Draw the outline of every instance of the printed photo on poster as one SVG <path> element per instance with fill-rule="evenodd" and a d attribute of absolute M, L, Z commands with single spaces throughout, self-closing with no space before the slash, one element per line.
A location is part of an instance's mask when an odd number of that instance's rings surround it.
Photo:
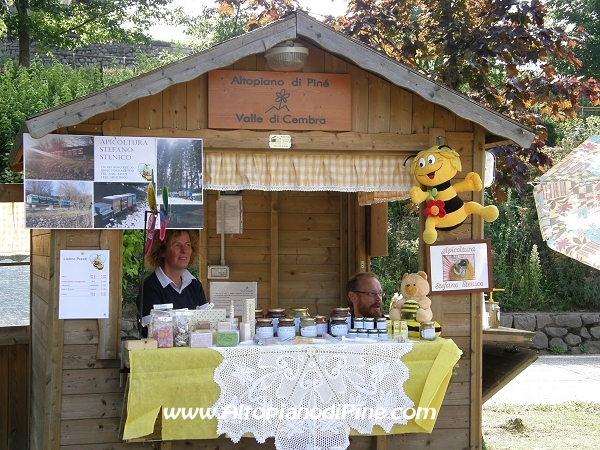
<path fill-rule="evenodd" d="M 94 183 L 94 228 L 109 228 L 140 229 L 144 227 L 144 211 L 148 209 L 147 194 L 147 183 Z"/>
<path fill-rule="evenodd" d="M 427 263 L 431 286 L 431 293 L 438 293 L 485 292 L 491 290 L 492 284 L 490 240 L 475 240 L 473 241 L 456 241 L 435 243 L 427 246 Z"/>
<path fill-rule="evenodd" d="M 92 136 L 49 134 L 39 139 L 34 139 L 28 134 L 23 135 L 24 178 L 32 180 L 67 180 L 94 181 L 94 141 Z"/>
<path fill-rule="evenodd" d="M 25 209 L 25 228 L 42 228 L 73 229 L 92 228 L 92 211 L 93 183 L 88 181 L 78 181 L 24 180 Z"/>
<path fill-rule="evenodd" d="M 157 200 L 159 204 L 163 203 L 162 195 L 163 187 L 167 186 L 169 210 L 170 215 L 167 228 L 203 228 L 203 172 L 202 161 L 203 155 L 202 140 L 194 139 L 166 139 L 158 138 L 157 143 L 157 171 L 156 184 Z"/>
<path fill-rule="evenodd" d="M 28 134 L 24 134 L 25 215 L 27 228 L 99 228 L 144 229 L 146 216 L 150 213 L 147 195 L 149 183 L 154 183 L 157 203 L 163 204 L 163 187 L 166 188 L 169 217 L 167 228 L 203 229 L 203 172 L 202 161 L 203 139 L 67 135 L 49 135 L 36 140 Z"/>

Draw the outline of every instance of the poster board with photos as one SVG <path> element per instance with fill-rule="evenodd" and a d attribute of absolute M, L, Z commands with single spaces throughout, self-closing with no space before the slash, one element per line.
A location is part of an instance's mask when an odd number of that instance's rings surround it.
<path fill-rule="evenodd" d="M 36 140 L 28 134 L 24 134 L 24 182 L 25 228 L 66 229 L 108 228 L 113 229 L 144 229 L 146 215 L 149 210 L 147 194 L 149 182 L 154 182 L 158 205 L 163 204 L 162 195 L 163 187 L 167 186 L 168 194 L 169 214 L 168 228 L 189 229 L 203 229 L 203 139 L 72 135 L 50 134 Z"/>
<path fill-rule="evenodd" d="M 470 240 L 468 241 L 455 241 L 441 242 L 428 245 L 426 249 L 427 265 L 431 286 L 430 294 L 487 292 L 492 289 L 491 247 L 489 240 Z"/>

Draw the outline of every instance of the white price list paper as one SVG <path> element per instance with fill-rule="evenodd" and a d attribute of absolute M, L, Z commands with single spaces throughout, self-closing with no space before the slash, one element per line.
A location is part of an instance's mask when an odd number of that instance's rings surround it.
<path fill-rule="evenodd" d="M 210 282 L 210 302 L 214 304 L 214 308 L 225 309 L 229 317 L 231 301 L 233 301 L 235 310 L 234 312 L 235 316 L 242 316 L 242 300 L 250 298 L 257 298 L 257 282 Z"/>
<path fill-rule="evenodd" d="M 60 257 L 59 315 L 59 319 L 78 319 L 107 318 L 109 314 L 109 250 L 60 250 Z"/>

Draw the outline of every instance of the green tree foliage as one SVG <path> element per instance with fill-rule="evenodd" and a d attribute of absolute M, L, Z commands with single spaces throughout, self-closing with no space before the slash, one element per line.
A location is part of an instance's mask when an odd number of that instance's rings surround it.
<path fill-rule="evenodd" d="M 6 0 L 0 4 L 0 31 L 7 40 L 19 40 L 19 64 L 26 67 L 30 65 L 30 45 L 35 42 L 47 48 L 57 47 L 65 49 L 74 49 L 89 43 L 123 42 L 136 43 L 149 43 L 147 32 L 151 25 L 161 20 L 168 20 L 169 12 L 166 7 L 172 0 Z"/>
<path fill-rule="evenodd" d="M 19 66 L 9 61 L 4 63 L 0 70 L 0 183 L 21 182 L 22 176 L 11 171 L 8 164 L 8 159 L 15 137 L 24 121 L 29 116 L 41 111 L 73 100 L 95 91 L 153 69 L 182 56 L 163 53 L 159 57 L 151 58 L 139 54 L 135 69 L 120 69 L 100 68 L 92 66 L 74 68 L 70 66 L 57 63 L 45 67 L 39 60 L 34 60 L 29 67 Z"/>
<path fill-rule="evenodd" d="M 419 234 L 419 218 L 412 205 L 410 200 L 392 202 L 388 204 L 388 256 L 382 257 L 375 257 L 371 259 L 371 270 L 377 274 L 386 296 L 383 300 L 383 310 L 387 312 L 391 298 L 395 292 L 400 292 L 400 281 L 404 273 L 412 273 L 419 270 L 418 238 Z"/>
<path fill-rule="evenodd" d="M 218 13 L 230 16 L 236 16 L 240 10 L 246 11 L 249 17 L 245 27 L 250 31 L 256 28 L 263 26 L 272 21 L 280 18 L 284 16 L 289 12 L 300 8 L 299 4 L 297 0 L 214 0 L 218 5 Z"/>
<path fill-rule="evenodd" d="M 204 50 L 210 47 L 233 37 L 238 36 L 246 32 L 246 25 L 250 19 L 250 13 L 241 9 L 239 5 L 232 5 L 233 14 L 224 14 L 217 12 L 217 8 L 210 8 L 206 7 L 202 9 L 200 14 L 196 16 L 189 16 L 179 7 L 175 12 L 175 21 L 186 29 L 186 32 L 191 38 L 188 44 L 191 48 L 197 51 Z"/>
<path fill-rule="evenodd" d="M 553 250 L 542 240 L 532 186 L 528 184 L 525 196 L 521 197 L 509 194 L 506 201 L 497 205 L 501 214 L 495 222 L 485 223 L 485 236 L 492 241 L 492 265 L 494 286 L 505 289 L 504 293 L 498 294 L 498 299 L 506 310 L 572 310 L 589 309 L 598 310 L 600 306 L 600 272 L 593 268 Z M 600 120 L 596 118 L 575 118 L 557 125 L 565 147 L 552 150 L 551 154 L 557 161 L 591 135 L 600 133 Z M 531 178 L 536 178 L 541 173 L 532 171 Z"/>
<path fill-rule="evenodd" d="M 123 302 L 135 303 L 141 279 L 141 275 L 144 243 L 144 232 L 141 230 L 123 230 L 123 254 L 122 258 L 123 270 Z"/>
<path fill-rule="evenodd" d="M 574 26 L 581 27 L 585 33 L 583 40 L 586 46 L 579 46 L 574 49 L 574 53 L 582 63 L 581 67 L 577 67 L 571 64 L 559 64 L 561 73 L 573 75 L 573 76 L 600 77 L 600 0 L 549 0 L 547 3 L 550 13 L 557 21 L 565 26 Z"/>

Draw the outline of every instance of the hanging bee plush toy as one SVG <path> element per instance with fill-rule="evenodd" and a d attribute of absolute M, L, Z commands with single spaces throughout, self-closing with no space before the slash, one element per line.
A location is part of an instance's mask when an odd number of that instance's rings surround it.
<path fill-rule="evenodd" d="M 425 191 L 419 186 L 412 187 L 409 192 L 412 202 L 418 204 L 427 201 L 424 213 L 426 217 L 423 239 L 426 244 L 433 244 L 437 238 L 437 230 L 448 231 L 460 226 L 469 214 L 478 214 L 487 222 L 491 222 L 498 218 L 499 212 L 496 206 L 492 205 L 484 206 L 474 201 L 464 202 L 456 193 L 468 191 L 480 191 L 483 186 L 480 176 L 474 172 L 470 172 L 466 175 L 464 180 L 454 184 L 450 182 L 457 173 L 462 170 L 460 154 L 447 145 L 440 145 L 418 153 L 411 165 L 410 172 L 418 183 L 429 190 Z"/>

